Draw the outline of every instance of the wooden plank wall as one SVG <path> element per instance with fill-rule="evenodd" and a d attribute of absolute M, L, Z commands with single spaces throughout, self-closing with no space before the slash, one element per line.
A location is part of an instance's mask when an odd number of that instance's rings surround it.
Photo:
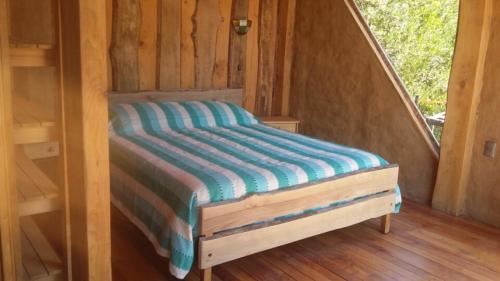
<path fill-rule="evenodd" d="M 279 115 L 288 109 L 283 109 L 282 104 L 288 104 L 288 98 L 291 57 L 291 42 L 293 31 L 294 0 L 112 0 L 112 18 L 108 20 L 108 24 L 112 24 L 111 53 L 113 90 L 129 92 L 146 90 L 245 88 L 245 107 L 261 115 Z M 231 24 L 231 19 L 251 19 L 253 23 L 247 35 L 237 35 Z"/>
<path fill-rule="evenodd" d="M 298 0 L 296 10 L 294 53 L 290 102 L 292 115 L 301 120 L 302 131 L 306 134 L 347 145 L 361 148 L 377 153 L 389 161 L 400 165 L 400 176 L 399 181 L 404 197 L 420 202 L 431 203 L 438 160 L 436 150 L 427 134 L 423 134 L 422 129 L 410 110 L 395 76 L 391 72 L 359 18 L 350 0 L 341 1 L 321 0 Z"/>

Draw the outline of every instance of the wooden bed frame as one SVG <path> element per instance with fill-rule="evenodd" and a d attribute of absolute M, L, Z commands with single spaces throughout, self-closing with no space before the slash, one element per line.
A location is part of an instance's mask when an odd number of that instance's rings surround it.
<path fill-rule="evenodd" d="M 395 206 L 395 188 L 397 183 L 399 167 L 395 164 L 332 177 L 312 184 L 304 184 L 283 190 L 256 194 L 234 200 L 202 205 L 200 209 L 200 235 L 198 253 L 198 265 L 202 272 L 201 276 L 203 280 L 211 280 L 213 266 L 276 247 L 327 232 L 349 226 L 374 218 L 381 217 L 381 230 L 385 235 L 390 230 L 390 216 Z M 166 100 L 170 101 L 189 100 L 211 100 L 230 101 L 242 105 L 242 89 L 230 89 L 228 90 L 199 90 L 160 92 L 120 93 L 110 93 L 110 104 L 142 100 Z M 287 219 L 286 215 L 326 206 L 330 206 Z M 345 202 L 331 206 L 335 202 Z M 285 218 L 277 220 L 280 216 Z"/>

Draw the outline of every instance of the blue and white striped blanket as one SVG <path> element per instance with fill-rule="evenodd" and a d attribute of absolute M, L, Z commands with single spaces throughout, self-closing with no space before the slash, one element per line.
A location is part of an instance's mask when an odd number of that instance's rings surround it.
<path fill-rule="evenodd" d="M 253 193 L 270 191 L 316 181 L 341 174 L 389 164 L 375 154 L 271 128 L 261 123 L 251 114 L 234 104 L 208 101 L 198 102 L 145 102 L 115 105 L 111 108 L 112 118 L 110 125 L 110 150 L 112 182 L 112 198 L 114 205 L 147 235 L 160 255 L 170 257 L 170 271 L 175 277 L 184 278 L 193 264 L 197 227 L 198 205 L 237 198 Z M 399 210 L 401 199 L 397 188 L 398 203 L 395 212 Z"/>

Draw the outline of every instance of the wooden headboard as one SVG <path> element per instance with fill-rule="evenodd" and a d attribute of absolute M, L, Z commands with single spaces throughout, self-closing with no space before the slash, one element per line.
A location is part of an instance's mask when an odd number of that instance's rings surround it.
<path fill-rule="evenodd" d="M 243 103 L 243 89 L 231 89 L 209 90 L 193 90 L 180 90 L 158 91 L 127 92 L 112 92 L 108 93 L 109 101 L 109 105 L 120 103 L 124 103 L 138 101 L 174 101 L 203 100 L 213 100 L 231 102 L 241 106 Z"/>

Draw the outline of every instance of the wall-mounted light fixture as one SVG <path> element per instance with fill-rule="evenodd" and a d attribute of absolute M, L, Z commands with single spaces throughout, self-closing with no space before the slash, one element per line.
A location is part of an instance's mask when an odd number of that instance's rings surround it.
<path fill-rule="evenodd" d="M 232 22 L 235 32 L 240 35 L 245 35 L 249 30 L 252 24 L 252 21 L 247 19 L 234 19 L 236 20 L 232 20 Z"/>

